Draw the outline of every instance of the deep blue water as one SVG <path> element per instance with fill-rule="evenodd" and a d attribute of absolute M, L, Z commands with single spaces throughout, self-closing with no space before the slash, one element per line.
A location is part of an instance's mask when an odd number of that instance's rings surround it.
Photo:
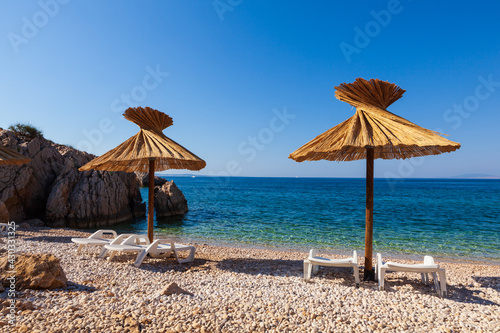
<path fill-rule="evenodd" d="M 357 249 L 362 255 L 364 246 L 365 208 L 365 179 L 301 178 L 254 178 L 236 177 L 223 180 L 209 177 L 167 177 L 174 180 L 187 198 L 190 211 L 185 216 L 155 221 L 155 234 L 174 236 L 188 241 L 207 242 L 214 244 L 239 244 L 304 249 L 315 247 L 341 252 Z M 407 179 L 395 182 L 375 178 L 374 211 L 374 252 L 397 254 L 433 254 L 439 257 L 463 258 L 500 261 L 500 180 Z M 143 232 L 147 229 L 146 219 L 141 219 L 121 228 Z M 142 196 L 147 201 L 147 188 L 142 188 Z"/>

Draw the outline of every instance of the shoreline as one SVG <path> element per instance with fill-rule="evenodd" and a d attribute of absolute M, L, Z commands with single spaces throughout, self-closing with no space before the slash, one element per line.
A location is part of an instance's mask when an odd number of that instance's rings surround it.
<path fill-rule="evenodd" d="M 18 252 L 37 253 L 53 253 L 59 260 L 68 280 L 67 287 L 51 290 L 23 290 L 17 296 L 16 328 L 8 327 L 5 317 L 0 316 L 0 332 L 158 332 L 229 332 L 242 331 L 271 332 L 339 332 L 348 331 L 391 332 L 410 331 L 414 332 L 495 331 L 500 323 L 500 265 L 469 263 L 436 262 L 446 269 L 448 296 L 443 298 L 438 297 L 432 286 L 422 284 L 418 273 L 391 273 L 386 276 L 385 290 L 379 291 L 376 282 L 363 282 L 356 289 L 352 269 L 321 268 L 320 273 L 308 282 L 303 281 L 303 261 L 306 254 L 298 251 L 215 246 L 201 243 L 193 244 L 196 248 L 195 262 L 180 265 L 172 258 L 155 259 L 147 258 L 140 267 L 133 266 L 134 254 L 119 254 L 111 262 L 97 258 L 99 251 L 96 247 L 88 247 L 80 254 L 76 254 L 77 245 L 71 242 L 71 237 L 87 237 L 92 231 L 49 228 L 34 228 L 28 231 L 16 230 L 16 247 Z M 172 282 L 193 295 L 178 294 L 162 295 L 161 291 Z M 6 293 L 0 293 L 0 301 L 7 302 Z M 411 260 L 397 260 L 403 263 L 411 263 Z M 358 256 L 359 263 L 364 259 Z"/>
<path fill-rule="evenodd" d="M 295 252 L 303 253 L 306 258 L 309 250 L 313 248 L 317 249 L 322 253 L 333 255 L 347 256 L 352 255 L 352 251 L 355 249 L 360 257 L 364 257 L 364 250 L 362 247 L 349 249 L 336 249 L 314 246 L 308 247 L 300 245 L 295 246 L 285 245 L 272 245 L 219 240 L 210 238 L 195 238 L 179 236 L 171 236 L 167 233 L 159 233 L 155 229 L 155 238 L 159 238 L 158 236 L 170 238 L 180 242 L 186 242 L 195 244 L 199 243 L 217 247 L 270 250 L 280 251 Z M 380 251 L 383 258 L 388 257 L 395 259 L 421 261 L 424 255 L 432 255 L 434 259 L 442 262 L 459 263 L 463 263 L 496 265 L 500 265 L 500 258 L 490 258 L 462 257 L 445 255 L 441 255 L 437 253 L 415 253 L 407 252 L 407 253 L 388 251 Z M 83 229 L 79 229 L 61 228 L 67 230 L 76 230 L 82 232 L 88 232 L 89 235 L 97 229 L 90 231 Z M 132 232 L 127 230 L 116 229 L 119 233 Z M 373 250 L 373 259 L 378 251 Z M 147 233 L 144 230 L 143 234 Z"/>

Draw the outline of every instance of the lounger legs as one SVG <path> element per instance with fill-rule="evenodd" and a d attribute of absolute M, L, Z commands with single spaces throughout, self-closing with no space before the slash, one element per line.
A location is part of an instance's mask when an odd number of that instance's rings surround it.
<path fill-rule="evenodd" d="M 190 247 L 189 250 L 190 251 L 188 257 L 183 259 L 179 259 L 179 257 L 177 251 L 178 250 L 174 250 L 174 252 L 176 259 L 180 264 L 185 263 L 192 262 L 194 261 L 195 249 L 194 247 Z"/>
<path fill-rule="evenodd" d="M 112 261 L 112 260 L 116 253 L 116 251 L 110 251 L 110 253 L 108 259 L 107 259 L 109 262 Z"/>
<path fill-rule="evenodd" d="M 305 260 L 304 263 L 304 278 L 306 281 L 310 279 L 312 275 L 316 275 L 319 270 L 319 265 L 316 265 L 307 260 Z"/>
<path fill-rule="evenodd" d="M 134 263 L 134 266 L 139 267 L 147 255 L 148 252 L 144 250 L 139 252 L 138 253 L 137 257 Z"/>
<path fill-rule="evenodd" d="M 384 285 L 386 269 L 379 267 L 378 268 L 378 282 L 379 290 L 384 290 Z"/>
<path fill-rule="evenodd" d="M 77 247 L 76 253 L 79 254 L 81 253 L 81 251 L 85 245 L 83 244 L 79 244 L 78 249 Z"/>
<path fill-rule="evenodd" d="M 356 288 L 359 288 L 360 284 L 359 269 L 358 265 L 353 265 L 353 271 L 355 278 Z"/>
<path fill-rule="evenodd" d="M 434 286 L 437 293 L 440 297 L 444 297 L 447 293 L 446 284 L 446 278 L 445 269 L 439 269 L 437 273 L 435 272 L 431 273 L 433 277 Z M 378 280 L 379 290 L 384 290 L 384 284 L 386 269 L 382 268 L 377 269 L 378 275 Z M 429 284 L 429 278 L 427 273 L 421 273 L 422 281 L 425 285 Z"/>
<path fill-rule="evenodd" d="M 182 264 L 192 262 L 194 261 L 195 251 L 195 246 L 183 247 L 182 250 L 189 250 L 189 254 L 188 257 L 183 259 L 179 258 L 178 251 L 173 243 L 171 245 L 172 250 L 165 250 L 165 254 L 160 255 L 154 254 L 158 247 L 158 243 L 156 242 L 151 244 L 148 248 L 138 253 L 136 260 L 133 264 L 137 267 L 139 267 L 144 259 L 145 259 L 148 253 L 153 257 L 164 257 L 166 253 L 166 255 L 170 255 L 173 253 L 178 263 Z"/>
<path fill-rule="evenodd" d="M 309 281 L 311 277 L 312 270 L 312 266 L 314 266 L 307 260 L 305 260 L 304 263 L 304 279 L 307 281 Z"/>
<path fill-rule="evenodd" d="M 98 257 L 98 258 L 103 259 L 105 258 L 108 252 L 108 250 L 104 247 L 103 247 Z"/>
<path fill-rule="evenodd" d="M 446 285 L 446 278 L 445 269 L 440 269 L 438 270 L 440 285 L 440 296 L 442 297 L 446 296 L 447 292 Z"/>

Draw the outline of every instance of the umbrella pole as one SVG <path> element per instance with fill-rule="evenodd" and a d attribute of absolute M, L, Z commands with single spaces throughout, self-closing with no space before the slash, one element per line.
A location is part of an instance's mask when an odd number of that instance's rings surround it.
<path fill-rule="evenodd" d="M 153 236 L 154 220 L 154 178 L 155 162 L 154 158 L 149 161 L 149 181 L 148 204 L 148 228 L 147 232 L 148 236 L 150 242 L 153 242 L 154 234 Z"/>
<path fill-rule="evenodd" d="M 366 212 L 365 235 L 365 257 L 364 280 L 367 281 L 375 281 L 375 275 L 372 266 L 373 231 L 373 206 L 374 184 L 374 147 L 367 147 L 366 170 Z"/>

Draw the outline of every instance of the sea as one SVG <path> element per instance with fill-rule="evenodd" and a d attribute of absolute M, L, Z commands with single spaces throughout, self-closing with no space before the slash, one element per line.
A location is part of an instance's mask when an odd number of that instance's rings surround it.
<path fill-rule="evenodd" d="M 364 179 L 328 178 L 272 178 L 238 177 L 223 178 L 199 176 L 168 176 L 183 192 L 188 202 L 189 212 L 183 216 L 155 219 L 155 237 L 164 236 L 187 242 L 204 243 L 215 245 L 269 248 L 304 251 L 315 248 L 328 252 L 346 254 L 355 249 L 360 256 L 364 254 L 366 184 Z M 414 257 L 429 254 L 441 259 L 456 259 L 500 263 L 500 180 L 440 179 L 374 179 L 374 210 L 373 251 L 393 256 Z M 118 226 L 118 230 L 145 233 L 147 229 L 147 220 L 143 218 Z M 141 188 L 142 198 L 147 202 L 148 188 Z"/>

